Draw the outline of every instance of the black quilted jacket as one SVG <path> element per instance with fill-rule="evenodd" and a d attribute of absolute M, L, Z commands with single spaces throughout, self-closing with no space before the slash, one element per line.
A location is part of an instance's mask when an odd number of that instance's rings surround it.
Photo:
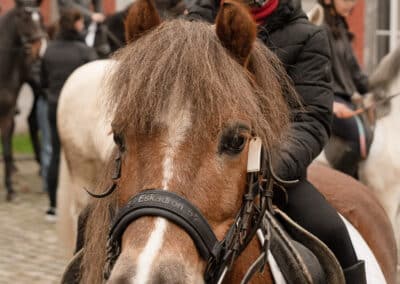
<path fill-rule="evenodd" d="M 259 27 L 258 37 L 280 58 L 293 82 L 296 90 L 300 96 L 305 108 L 305 112 L 299 112 L 293 109 L 294 119 L 290 131 L 289 138 L 281 148 L 275 163 L 276 172 L 283 178 L 288 179 L 304 178 L 308 166 L 321 151 L 329 138 L 332 116 L 333 94 L 331 84 L 331 77 L 330 52 L 328 39 L 324 30 L 309 23 L 305 14 L 302 10 L 300 0 L 281 0 L 277 10 L 267 18 L 264 24 Z M 219 5 L 218 0 L 197 0 L 189 9 L 189 17 L 193 19 L 204 19 L 210 22 L 214 21 Z"/>

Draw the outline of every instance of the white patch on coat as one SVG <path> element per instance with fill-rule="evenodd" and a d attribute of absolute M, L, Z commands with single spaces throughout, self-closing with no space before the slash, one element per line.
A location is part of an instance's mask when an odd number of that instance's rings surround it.
<path fill-rule="evenodd" d="M 168 129 L 165 154 L 163 162 L 163 175 L 162 186 L 163 190 L 169 190 L 169 183 L 172 179 L 174 175 L 174 166 L 173 161 L 177 150 L 185 138 L 185 134 L 191 125 L 190 114 L 188 108 L 183 108 L 179 106 L 177 102 L 173 100 L 170 104 L 169 111 L 164 115 L 163 115 L 161 120 L 167 125 Z M 149 239 L 138 259 L 137 273 L 133 283 L 138 284 L 144 284 L 148 282 L 150 277 L 153 263 L 163 244 L 164 237 L 168 222 L 163 218 L 157 218 L 155 222 L 155 227 L 151 234 Z"/>

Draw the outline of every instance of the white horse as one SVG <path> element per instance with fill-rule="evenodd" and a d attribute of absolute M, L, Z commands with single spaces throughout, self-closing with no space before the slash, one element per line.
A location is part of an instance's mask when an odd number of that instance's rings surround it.
<path fill-rule="evenodd" d="M 105 75 L 113 65 L 111 60 L 99 60 L 85 65 L 79 68 L 69 77 L 62 90 L 59 101 L 58 112 L 58 128 L 62 146 L 61 153 L 58 193 L 57 193 L 59 221 L 58 226 L 59 235 L 71 256 L 75 246 L 77 222 L 79 214 L 88 203 L 89 197 L 84 188 L 90 189 L 94 188 L 98 175 L 102 174 L 102 170 L 113 148 L 112 136 L 108 135 L 111 129 L 110 122 L 106 117 L 105 106 L 102 102 Z"/>
<path fill-rule="evenodd" d="M 400 96 L 384 104 L 378 104 L 377 109 L 378 119 L 375 127 L 374 140 L 371 146 L 368 158 L 360 164 L 359 173 L 361 181 L 369 187 L 380 201 L 391 221 L 395 234 L 398 248 L 400 248 L 400 179 L 398 179 L 400 172 L 400 148 L 398 144 L 400 140 Z M 372 99 L 373 101 L 380 102 L 395 94 L 400 93 L 400 47 L 383 59 L 375 71 L 370 77 L 371 94 L 367 95 L 368 100 Z M 321 25 L 324 19 L 323 6 L 315 5 L 308 14 L 310 21 L 317 25 Z M 323 153 L 315 160 L 330 165 Z"/>
<path fill-rule="evenodd" d="M 367 186 L 373 190 L 376 196 L 381 202 L 391 221 L 396 237 L 398 248 L 400 248 L 400 149 L 399 145 L 400 137 L 400 96 L 394 97 L 389 101 L 390 96 L 400 93 L 400 46 L 384 58 L 370 78 L 370 85 L 374 99 L 378 102 L 387 99 L 386 103 L 377 106 L 378 118 L 375 129 L 374 138 L 368 158 L 360 164 L 360 178 Z"/>

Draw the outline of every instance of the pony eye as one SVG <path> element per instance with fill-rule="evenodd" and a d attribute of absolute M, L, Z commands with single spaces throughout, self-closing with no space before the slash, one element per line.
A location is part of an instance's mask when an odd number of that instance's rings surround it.
<path fill-rule="evenodd" d="M 123 151 L 125 149 L 124 140 L 122 134 L 120 134 L 114 133 L 113 136 L 114 143 L 120 148 L 120 151 Z"/>
<path fill-rule="evenodd" d="M 246 138 L 242 135 L 236 133 L 233 135 L 229 135 L 229 134 L 223 137 L 220 146 L 220 153 L 225 153 L 230 155 L 234 155 L 238 154 L 243 150 L 246 143 Z"/>

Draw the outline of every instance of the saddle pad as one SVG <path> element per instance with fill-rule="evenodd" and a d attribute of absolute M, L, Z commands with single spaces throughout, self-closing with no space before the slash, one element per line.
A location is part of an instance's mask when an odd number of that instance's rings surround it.
<path fill-rule="evenodd" d="M 350 222 L 346 220 L 343 216 L 340 215 L 344 222 L 350 235 L 351 240 L 358 259 L 365 261 L 365 265 L 367 277 L 367 284 L 385 284 L 387 283 L 385 279 L 384 275 L 380 267 L 376 258 L 366 242 L 361 235 Z"/>
<path fill-rule="evenodd" d="M 350 235 L 351 240 L 358 259 L 365 261 L 366 275 L 368 284 L 387 284 L 383 273 L 372 251 L 358 231 L 354 227 L 353 225 L 342 216 L 340 215 L 344 222 Z M 275 283 L 278 284 L 287 284 L 284 277 L 282 272 L 279 267 L 273 255 L 269 252 L 268 257 L 269 264 Z"/>

